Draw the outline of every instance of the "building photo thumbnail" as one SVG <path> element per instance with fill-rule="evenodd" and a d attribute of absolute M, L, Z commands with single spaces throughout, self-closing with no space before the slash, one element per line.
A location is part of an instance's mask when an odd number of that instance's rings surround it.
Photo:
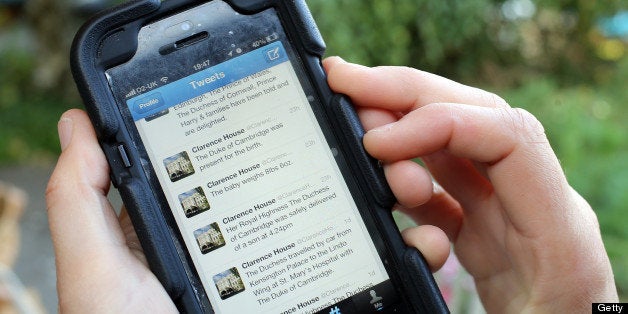
<path fill-rule="evenodd" d="M 189 218 L 210 209 L 210 205 L 208 200 L 204 192 L 200 186 L 196 188 L 181 194 L 178 197 L 183 210 L 186 217 Z"/>
<path fill-rule="evenodd" d="M 177 181 L 191 175 L 195 173 L 193 166 L 189 157 L 186 151 L 183 151 L 173 156 L 166 158 L 163 162 L 170 179 L 173 183 Z"/>
<path fill-rule="evenodd" d="M 212 251 L 225 245 L 226 243 L 217 223 L 213 223 L 197 230 L 193 232 L 199 248 L 204 255 Z"/>
<path fill-rule="evenodd" d="M 212 277 L 220 296 L 223 300 L 235 295 L 245 290 L 245 287 L 240 275 L 236 267 L 227 270 Z"/>

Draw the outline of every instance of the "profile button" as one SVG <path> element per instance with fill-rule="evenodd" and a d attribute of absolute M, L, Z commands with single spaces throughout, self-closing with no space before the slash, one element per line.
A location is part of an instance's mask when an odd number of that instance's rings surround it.
<path fill-rule="evenodd" d="M 139 99 L 134 102 L 133 106 L 133 110 L 138 114 L 143 114 L 155 111 L 159 108 L 163 107 L 165 103 L 160 93 L 153 93 L 145 97 Z"/>
<path fill-rule="evenodd" d="M 398 301 L 396 294 L 390 280 L 388 280 L 353 296 L 352 298 L 357 309 L 357 313 L 365 313 L 390 312 L 394 306 Z"/>

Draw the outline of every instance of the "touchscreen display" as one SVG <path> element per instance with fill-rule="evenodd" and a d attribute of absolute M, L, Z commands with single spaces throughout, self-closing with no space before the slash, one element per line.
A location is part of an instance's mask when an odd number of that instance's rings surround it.
<path fill-rule="evenodd" d="M 362 292 L 364 310 L 380 310 L 389 291 L 382 288 L 389 278 L 336 162 L 335 149 L 330 148 L 310 104 L 316 100 L 302 88 L 279 20 L 271 9 L 259 14 L 275 26 L 266 28 L 255 40 L 235 47 L 225 44 L 220 62 L 202 55 L 203 47 L 180 49 L 178 58 L 197 59 L 191 63 L 162 63 L 164 73 L 182 73 L 173 79 L 163 73 L 135 84 L 143 89 L 120 90 L 123 105 L 133 122 L 148 157 L 208 296 L 216 312 L 249 313 L 291 313 L 318 312 Z M 115 92 L 117 81 L 130 80 L 120 75 L 130 70 L 142 73 L 144 60 L 118 66 L 106 72 Z M 213 6 L 227 6 L 221 2 L 213 2 L 190 10 L 211 13 Z M 152 30 L 179 22 L 168 18 L 149 26 Z M 250 18 L 233 12 L 234 20 Z M 217 36 L 209 24 L 209 36 Z M 140 33 L 140 56 L 142 40 L 149 40 Z M 161 57 L 155 53 L 146 59 Z M 160 81 L 150 87 L 151 80 Z M 168 72 L 168 66 L 178 68 Z"/>

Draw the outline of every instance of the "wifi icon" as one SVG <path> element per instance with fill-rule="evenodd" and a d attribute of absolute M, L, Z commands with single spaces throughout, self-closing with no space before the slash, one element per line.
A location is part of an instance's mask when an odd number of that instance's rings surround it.
<path fill-rule="evenodd" d="M 167 83 L 168 79 L 169 78 L 165 76 L 163 77 L 159 80 L 163 83 Z"/>

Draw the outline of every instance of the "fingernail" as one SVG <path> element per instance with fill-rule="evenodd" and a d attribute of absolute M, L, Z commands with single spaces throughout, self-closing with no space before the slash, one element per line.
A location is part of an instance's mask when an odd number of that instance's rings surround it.
<path fill-rule="evenodd" d="M 368 131 L 368 133 L 373 132 L 386 132 L 390 131 L 395 123 L 396 122 L 392 122 L 372 129 Z"/>
<path fill-rule="evenodd" d="M 444 189 L 437 181 L 433 180 L 432 179 L 433 187 L 433 194 L 439 194 L 444 192 L 445 191 Z"/>
<path fill-rule="evenodd" d="M 63 117 L 59 120 L 58 125 L 58 131 L 60 142 L 61 150 L 63 151 L 68 146 L 70 142 L 72 137 L 73 127 L 73 123 L 72 119 L 65 117 Z"/>

